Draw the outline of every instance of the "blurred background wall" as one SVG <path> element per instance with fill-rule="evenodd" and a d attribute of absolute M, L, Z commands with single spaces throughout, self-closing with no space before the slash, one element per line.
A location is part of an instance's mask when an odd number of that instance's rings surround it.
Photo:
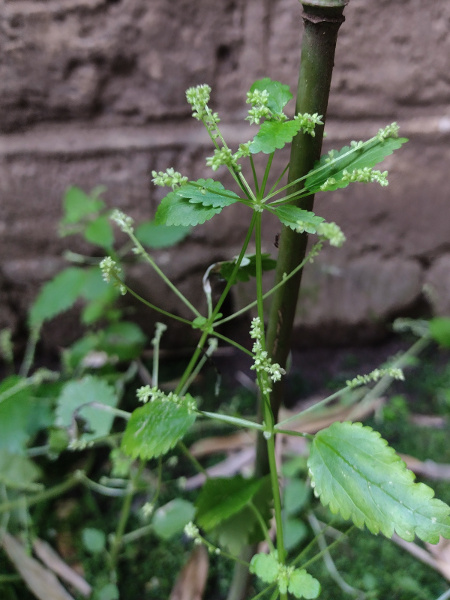
<path fill-rule="evenodd" d="M 60 256 L 69 243 L 56 237 L 64 189 L 73 184 L 86 190 L 105 184 L 105 201 L 139 219 L 153 217 L 162 192 L 151 185 L 150 172 L 172 166 L 193 178 L 211 174 L 203 158 L 213 153 L 200 124 L 192 119 L 184 97 L 186 87 L 206 82 L 213 88 L 212 103 L 222 118 L 223 129 L 231 146 L 248 140 L 254 135 L 242 120 L 246 115 L 245 95 L 253 80 L 266 76 L 288 83 L 295 90 L 302 30 L 301 5 L 297 0 L 23 0 L 4 0 L 0 17 L 0 325 L 19 330 L 40 284 L 56 273 L 64 264 Z M 376 337 L 394 315 L 450 313 L 450 217 L 448 179 L 450 160 L 450 3 L 446 0 L 351 0 L 345 11 L 346 21 L 340 29 L 328 116 L 326 148 L 343 146 L 353 139 L 369 138 L 389 122 L 398 121 L 409 142 L 382 166 L 390 171 L 390 187 L 357 184 L 349 189 L 317 197 L 315 211 L 342 226 L 348 241 L 342 249 L 328 249 L 307 271 L 298 318 L 299 332 L 315 334 L 320 326 L 325 342 Z M 200 227 L 177 249 L 156 253 L 160 263 L 194 302 L 202 299 L 201 276 L 210 263 L 236 255 L 243 236 L 241 207 L 226 208 L 219 219 Z M 137 284 L 155 303 L 170 304 L 166 290 L 149 275 Z M 275 222 L 266 224 L 266 251 L 277 254 L 273 241 L 280 228 Z M 235 305 L 245 302 L 246 289 L 236 291 Z"/>

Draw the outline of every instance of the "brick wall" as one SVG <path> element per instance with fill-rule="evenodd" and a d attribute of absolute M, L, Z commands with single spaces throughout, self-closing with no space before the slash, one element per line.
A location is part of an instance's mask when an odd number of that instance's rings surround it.
<path fill-rule="evenodd" d="M 138 219 L 153 216 L 161 192 L 151 187 L 149 172 L 172 166 L 194 178 L 209 173 L 201 158 L 212 153 L 202 127 L 190 118 L 183 91 L 192 84 L 209 83 L 213 89 L 213 101 L 231 145 L 252 137 L 241 121 L 246 112 L 245 93 L 255 79 L 266 75 L 289 84 L 295 90 L 302 25 L 300 5 L 296 0 L 74 0 L 5 0 L 0 23 L 0 287 L 0 328 L 8 325 L 17 330 L 40 284 L 62 267 L 61 254 L 68 243 L 55 235 L 63 191 L 72 184 L 88 189 L 100 184 L 107 186 L 105 199 Z M 343 249 L 328 251 L 307 271 L 298 323 L 312 332 L 325 323 L 328 339 L 370 336 L 393 316 L 425 309 L 441 315 L 450 311 L 450 215 L 447 173 L 450 162 L 450 3 L 446 0 L 378 0 L 351 0 L 345 11 L 346 21 L 340 30 L 327 124 L 326 148 L 373 135 L 382 126 L 396 120 L 410 143 L 385 162 L 391 173 L 389 188 L 361 185 L 316 199 L 317 212 L 339 223 L 349 239 Z M 200 226 L 182 246 L 156 256 L 194 301 L 202 302 L 200 279 L 209 263 L 235 255 L 244 232 L 238 207 L 230 207 L 219 220 Z M 154 302 L 167 302 L 167 292 L 148 275 L 137 284 Z M 266 228 L 266 250 L 275 253 L 273 242 L 279 226 L 270 222 Z M 247 290 L 237 289 L 235 305 L 245 302 Z M 425 284 L 431 292 L 425 297 L 422 290 Z"/>

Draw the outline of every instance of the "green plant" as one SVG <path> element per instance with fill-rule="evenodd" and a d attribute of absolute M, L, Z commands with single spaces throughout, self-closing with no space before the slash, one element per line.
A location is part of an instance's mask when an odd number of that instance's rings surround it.
<path fill-rule="evenodd" d="M 338 247 L 346 240 L 340 228 L 312 212 L 312 198 L 317 191 L 332 191 L 356 182 L 387 185 L 387 173 L 372 168 L 405 143 L 394 123 L 366 141 L 359 141 L 319 158 L 333 56 L 320 54 L 318 63 L 300 77 L 300 91 L 293 119 L 283 112 L 292 95 L 287 86 L 267 78 L 255 82 L 248 93 L 249 121 L 260 127 L 252 139 L 232 151 L 221 134 L 218 115 L 209 108 L 210 88 L 205 84 L 186 91 L 195 118 L 204 124 L 215 148 L 207 163 L 214 171 L 224 166 L 235 180 L 236 192 L 210 178 L 193 181 L 171 168 L 152 174 L 154 184 L 173 188 L 159 204 L 154 223 L 142 232 L 142 226 L 135 230 L 131 218 L 116 209 L 110 217 L 130 240 L 120 251 L 114 251 L 114 236 L 97 191 L 89 196 L 73 188 L 66 197 L 64 224 L 102 248 L 107 255 L 100 264 L 104 282 L 97 267 L 70 267 L 45 287 L 30 312 L 31 342 L 20 375 L 7 378 L 0 387 L 1 452 L 4 498 L 0 513 L 20 519 L 19 509 L 25 497 L 28 508 L 81 484 L 102 494 L 123 499 L 113 537 L 108 540 L 94 527 L 85 528 L 81 537 L 87 552 L 105 557 L 109 579 L 98 583 L 96 598 L 118 598 L 117 571 L 121 552 L 127 544 L 151 533 L 166 541 L 183 530 L 195 543 L 204 544 L 211 553 L 233 561 L 257 577 L 260 591 L 247 596 L 247 580 L 238 569 L 228 598 L 317 598 L 321 583 L 307 570 L 326 550 L 309 557 L 312 541 L 292 557 L 287 553 L 302 539 L 301 522 L 296 516 L 308 499 L 307 483 L 293 476 L 283 489 L 275 454 L 275 435 L 301 436 L 309 441 L 308 473 L 314 493 L 331 512 L 373 533 L 437 543 L 440 535 L 450 538 L 450 510 L 427 485 L 414 482 L 414 475 L 375 430 L 360 423 L 337 422 L 313 435 L 288 428 L 291 421 L 346 395 L 349 403 L 364 403 L 395 379 L 402 379 L 401 360 L 346 382 L 345 387 L 294 417 L 278 422 L 282 378 L 285 374 L 292 316 L 303 266 L 316 256 L 325 242 Z M 237 203 L 248 216 L 248 228 L 238 257 L 215 266 L 214 272 L 225 280 L 225 288 L 216 302 L 211 292 L 212 269 L 204 277 L 207 312 L 203 313 L 171 283 L 143 243 L 154 240 L 155 227 L 196 227 Z M 130 292 L 166 319 L 171 318 L 198 332 L 198 343 L 174 390 L 169 391 L 160 384 L 159 346 L 166 324 L 158 324 L 153 341 L 153 368 L 135 394 L 142 405 L 130 411 L 118 407 L 127 384 L 132 380 L 145 339 L 138 327 L 123 321 L 116 299 Z M 220 342 L 229 344 L 251 358 L 259 394 L 259 418 L 203 410 L 191 390 L 197 376 Z M 204 419 L 258 434 L 257 466 L 253 477 L 212 478 L 185 446 L 182 439 Z M 105 316 L 109 324 L 83 337 L 67 352 L 62 375 L 40 370 L 28 376 L 41 324 L 71 306 L 80 296 L 88 301 L 81 318 L 88 326 Z M 65 481 L 47 489 L 40 489 L 38 468 L 30 456 L 39 454 L 56 457 L 67 448 L 80 451 L 100 446 L 107 446 L 112 470 L 98 482 L 89 477 L 89 468 L 75 470 Z M 128 250 L 138 259 L 148 264 L 191 313 L 191 319 L 177 316 L 138 297 L 129 286 L 121 264 Z M 195 501 L 174 497 L 163 500 L 163 460 L 173 450 L 185 453 L 207 480 Z M 262 252 L 262 220 L 266 213 L 276 217 L 283 226 L 275 285 L 263 293 L 263 272 L 274 267 L 276 262 Z M 255 280 L 255 301 L 226 318 L 221 311 L 234 282 Z M 250 332 L 251 350 L 220 332 L 220 327 L 246 311 L 254 311 Z M 143 495 L 142 511 L 151 522 L 127 533 L 133 500 L 138 493 Z M 291 162 L 281 173 L 271 173 L 274 153 L 292 141 Z M 335 40 L 344 2 L 337 0 L 324 9 Z M 107 357 L 96 374 L 87 358 L 94 352 L 103 352 Z M 48 430 L 47 442 L 30 450 L 29 444 L 43 428 Z M 304 91 L 316 68 L 322 72 L 312 96 Z M 313 103 L 317 93 L 322 114 L 297 108 Z M 316 242 L 306 254 L 306 234 L 318 236 Z M 306 20 L 313 23 L 319 9 L 306 8 Z M 411 354 L 418 353 L 428 338 L 428 333 L 414 345 Z M 255 552 L 254 544 L 264 540 L 270 552 Z M 267 330 L 265 300 L 273 299 Z M 257 161 L 266 155 L 266 164 L 259 177 Z M 121 370 L 112 361 L 113 357 L 131 366 Z M 275 542 L 269 532 L 272 515 L 276 526 Z M 285 527 L 297 528 L 297 536 L 286 537 Z M 172 229 L 175 239 L 185 234 L 185 230 Z M 146 470 L 149 460 L 155 467 L 151 477 Z"/>

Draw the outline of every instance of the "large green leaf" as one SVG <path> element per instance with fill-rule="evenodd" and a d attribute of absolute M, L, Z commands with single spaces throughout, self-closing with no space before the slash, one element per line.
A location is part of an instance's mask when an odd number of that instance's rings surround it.
<path fill-rule="evenodd" d="M 154 249 L 170 247 L 183 240 L 190 233 L 190 227 L 158 225 L 153 221 L 146 221 L 138 226 L 135 231 L 135 234 L 139 241 L 144 245 Z"/>
<path fill-rule="evenodd" d="M 414 482 L 415 476 L 395 452 L 377 432 L 359 423 L 343 422 L 334 424 L 316 434 L 311 449 L 308 465 L 315 493 L 324 505 L 328 505 L 333 513 L 340 512 L 345 519 L 351 519 L 360 529 L 365 525 L 374 534 L 381 532 L 390 538 L 394 532 L 407 541 L 413 540 L 415 535 L 426 542 L 437 543 L 440 535 L 450 539 L 450 508 L 443 502 L 435 498 L 433 490 L 425 484 Z"/>
<path fill-rule="evenodd" d="M 37 297 L 30 310 L 29 317 L 29 323 L 32 328 L 41 324 L 46 320 L 54 318 L 59 314 L 69 309 L 76 301 L 82 292 L 86 279 L 86 270 L 76 267 L 69 267 L 58 274 L 49 282 L 42 287 Z"/>
<path fill-rule="evenodd" d="M 113 407 L 117 406 L 118 398 L 116 392 L 113 387 L 99 377 L 87 376 L 81 379 L 68 382 L 63 388 L 57 402 L 55 425 L 68 428 L 72 428 L 79 418 L 86 422 L 85 426 L 87 430 L 80 435 L 80 440 L 88 442 L 109 434 L 114 419 L 114 415 L 98 406 L 98 404 Z"/>
<path fill-rule="evenodd" d="M 328 154 L 321 157 L 305 180 L 305 187 L 313 193 L 319 191 L 324 182 L 331 177 L 335 179 L 335 184 L 327 186 L 327 190 L 333 190 L 348 186 L 348 181 L 342 179 L 344 170 L 351 172 L 357 169 L 361 169 L 367 167 L 371 168 L 384 160 L 385 157 L 391 154 L 408 140 L 405 138 L 388 138 L 380 140 L 374 137 L 370 142 L 360 146 L 356 145 L 351 147 L 347 146 L 338 151 L 333 151 L 332 156 Z"/>
<path fill-rule="evenodd" d="M 254 82 L 250 89 L 251 93 L 256 90 L 261 91 L 267 90 L 269 96 L 267 105 L 273 114 L 278 114 L 282 113 L 285 106 L 293 97 L 293 96 L 289 89 L 289 86 L 277 81 L 272 80 L 269 78 L 264 78 Z"/>
<path fill-rule="evenodd" d="M 207 531 L 211 530 L 223 521 L 242 510 L 252 499 L 264 483 L 264 479 L 245 479 L 241 476 L 236 476 L 232 478 L 216 478 L 207 480 L 202 489 L 196 503 L 197 510 L 196 521 L 199 525 Z"/>
<path fill-rule="evenodd" d="M 268 154 L 274 153 L 276 149 L 282 149 L 287 143 L 291 142 L 294 136 L 300 131 L 302 124 L 300 120 L 291 120 L 289 121 L 265 121 L 261 126 L 259 131 L 254 138 L 250 145 L 250 153 L 255 154 L 261 152 Z"/>
<path fill-rule="evenodd" d="M 121 447 L 124 453 L 135 458 L 149 459 L 160 456 L 168 452 L 185 434 L 195 421 L 196 415 L 192 408 L 193 398 L 187 394 L 181 401 L 177 402 L 166 399 L 156 399 L 134 410 L 123 435 Z"/>

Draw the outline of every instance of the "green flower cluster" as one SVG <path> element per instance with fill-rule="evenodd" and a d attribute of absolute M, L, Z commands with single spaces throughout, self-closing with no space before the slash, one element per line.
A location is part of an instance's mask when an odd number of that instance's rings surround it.
<path fill-rule="evenodd" d="M 170 187 L 174 190 L 178 187 L 188 182 L 188 177 L 182 175 L 171 167 L 163 171 L 158 172 L 154 170 L 152 172 L 152 182 L 156 185 L 163 187 Z"/>
<path fill-rule="evenodd" d="M 250 333 L 250 337 L 255 340 L 252 350 L 255 356 L 251 369 L 256 371 L 258 375 L 264 373 L 268 375 L 271 381 L 276 382 L 280 380 L 285 371 L 278 363 L 272 363 L 267 351 L 263 350 L 262 346 L 263 330 L 261 320 L 258 316 L 252 320 Z M 261 390 L 263 394 L 268 394 L 272 391 L 270 385 L 266 384 L 266 386 Z"/>
<path fill-rule="evenodd" d="M 399 368 L 391 367 L 389 368 L 376 369 L 370 373 L 366 375 L 357 375 L 354 379 L 346 381 L 346 386 L 350 388 L 354 388 L 363 385 L 380 380 L 383 376 L 388 376 L 394 379 L 404 381 L 404 376 L 403 371 Z"/>

